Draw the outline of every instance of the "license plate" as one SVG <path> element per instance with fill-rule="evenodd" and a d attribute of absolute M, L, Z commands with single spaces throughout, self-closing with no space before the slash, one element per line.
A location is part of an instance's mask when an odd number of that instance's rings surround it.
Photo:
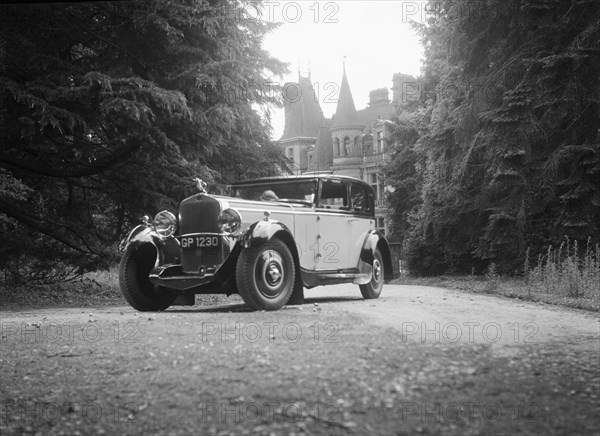
<path fill-rule="evenodd" d="M 181 248 L 194 249 L 198 248 L 211 249 L 216 249 L 219 247 L 221 238 L 219 236 L 211 235 L 196 235 L 192 236 L 185 236 L 181 238 Z"/>

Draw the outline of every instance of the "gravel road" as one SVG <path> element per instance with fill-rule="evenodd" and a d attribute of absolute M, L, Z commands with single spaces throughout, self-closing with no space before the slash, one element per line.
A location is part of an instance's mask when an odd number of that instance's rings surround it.
<path fill-rule="evenodd" d="M 238 297 L 221 306 L 172 308 L 162 313 L 139 313 L 128 307 L 1 311 L 0 384 L 0 434 L 217 434 L 354 434 L 358 435 L 439 434 L 457 435 L 484 434 L 600 434 L 600 326 L 597 314 L 430 287 L 386 285 L 379 300 L 363 300 L 356 285 L 339 285 L 308 290 L 306 304 L 272 312 L 249 312 Z"/>

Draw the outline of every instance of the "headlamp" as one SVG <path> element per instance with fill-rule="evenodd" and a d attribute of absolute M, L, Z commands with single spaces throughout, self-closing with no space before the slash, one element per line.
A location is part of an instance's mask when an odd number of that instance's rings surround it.
<path fill-rule="evenodd" d="M 227 208 L 222 211 L 218 218 L 218 227 L 223 233 L 234 234 L 240 230 L 242 221 L 240 213 L 236 210 L 231 208 Z"/>
<path fill-rule="evenodd" d="M 177 220 L 174 214 L 170 212 L 165 210 L 158 213 L 155 217 L 153 221 L 153 225 L 155 230 L 159 235 L 164 237 L 168 237 L 174 234 L 177 226 Z"/>

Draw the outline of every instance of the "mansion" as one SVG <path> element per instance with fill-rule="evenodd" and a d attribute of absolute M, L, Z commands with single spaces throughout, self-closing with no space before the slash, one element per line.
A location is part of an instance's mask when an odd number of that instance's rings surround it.
<path fill-rule="evenodd" d="M 391 101 L 387 87 L 370 91 L 368 107 L 358 110 L 356 109 L 344 66 L 344 68 L 335 115 L 331 119 L 325 118 L 312 85 L 310 75 L 303 77 L 300 73 L 298 83 L 286 83 L 283 90 L 285 105 L 285 126 L 283 134 L 278 142 L 284 149 L 286 157 L 292 162 L 295 172 L 300 173 L 315 171 L 325 171 L 353 177 L 367 182 L 374 188 L 376 211 L 376 228 L 387 234 L 388 227 L 382 170 L 383 165 L 389 161 L 388 147 L 391 119 L 398 114 L 402 98 L 402 83 L 406 81 L 408 76 L 401 74 L 394 74 Z"/>

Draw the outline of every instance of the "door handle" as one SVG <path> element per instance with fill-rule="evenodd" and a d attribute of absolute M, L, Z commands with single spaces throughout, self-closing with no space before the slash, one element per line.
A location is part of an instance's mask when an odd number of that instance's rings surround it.
<path fill-rule="evenodd" d="M 358 219 L 356 218 L 348 218 L 348 222 L 350 222 L 350 223 L 355 221 Z"/>

